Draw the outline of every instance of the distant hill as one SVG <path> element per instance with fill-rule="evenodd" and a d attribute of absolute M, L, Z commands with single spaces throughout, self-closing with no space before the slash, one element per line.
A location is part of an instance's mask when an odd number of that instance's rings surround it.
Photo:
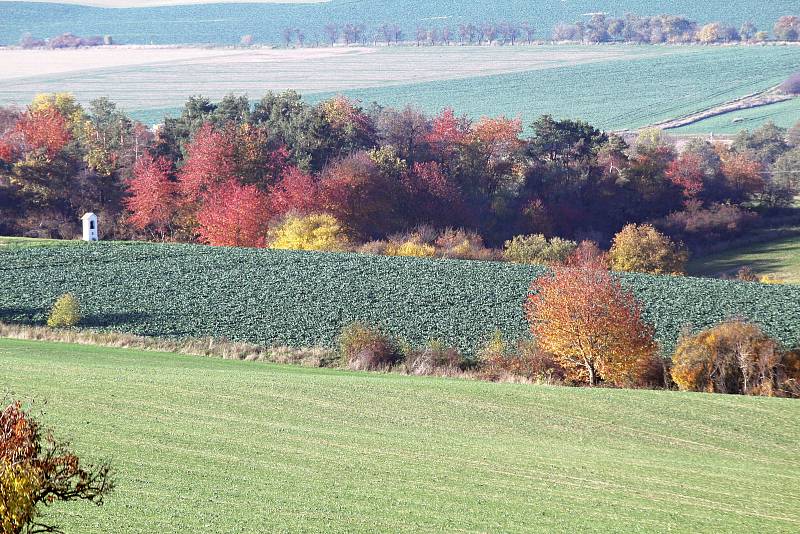
<path fill-rule="evenodd" d="M 244 34 L 252 34 L 257 42 L 279 42 L 282 29 L 297 28 L 306 32 L 308 42 L 323 40 L 322 29 L 326 23 L 363 23 L 373 28 L 385 23 L 398 23 L 409 36 L 420 26 L 449 26 L 453 28 L 463 22 L 504 21 L 526 21 L 538 28 L 538 37 L 547 37 L 558 22 L 586 21 L 593 12 L 606 12 L 614 16 L 621 16 L 628 12 L 644 15 L 670 14 L 683 15 L 699 22 L 719 21 L 738 26 L 749 19 L 760 29 L 770 30 L 780 16 L 799 13 L 797 0 L 771 0 L 767 3 L 748 0 L 711 0 L 704 2 L 689 0 L 654 1 L 650 0 L 497 0 L 490 2 L 479 0 L 333 0 L 325 3 L 303 4 L 206 4 L 124 9 L 114 9 L 32 2 L 0 2 L 0 44 L 14 44 L 26 31 L 41 38 L 68 32 L 83 35 L 111 35 L 119 42 L 139 44 L 151 43 L 162 44 L 201 43 L 236 44 Z"/>

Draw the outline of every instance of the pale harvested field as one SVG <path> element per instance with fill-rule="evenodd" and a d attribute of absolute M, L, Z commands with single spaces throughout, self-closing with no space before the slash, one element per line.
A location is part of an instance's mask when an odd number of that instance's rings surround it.
<path fill-rule="evenodd" d="M 260 49 L 125 46 L 77 50 L 0 50 L 0 104 L 24 104 L 39 92 L 69 91 L 83 102 L 106 95 L 129 111 L 180 106 L 189 96 L 200 94 L 217 99 L 231 92 L 257 98 L 269 90 L 294 89 L 304 93 L 340 91 L 537 70 L 605 61 L 667 55 L 675 52 L 669 48 L 612 46 L 598 47 L 565 46 L 471 47 L 312 48 L 296 50 Z"/>
<path fill-rule="evenodd" d="M 58 0 L 58 3 L 79 5 L 103 8 L 137 8 L 163 6 L 169 6 L 199 4 L 224 3 L 267 3 L 281 3 L 285 4 L 294 3 L 324 3 L 330 0 Z M 53 2 L 56 0 L 25 0 L 29 2 Z"/>

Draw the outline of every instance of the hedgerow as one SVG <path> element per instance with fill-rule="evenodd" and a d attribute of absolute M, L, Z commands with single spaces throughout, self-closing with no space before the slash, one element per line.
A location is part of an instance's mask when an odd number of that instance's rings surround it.
<path fill-rule="evenodd" d="M 299 347 L 322 346 L 333 348 L 343 326 L 360 321 L 419 347 L 434 338 L 470 356 L 498 330 L 509 340 L 526 338 L 529 334 L 522 307 L 532 280 L 545 272 L 544 267 L 493 262 L 376 256 L 350 253 L 326 253 L 226 248 L 190 245 L 97 243 L 84 246 L 30 249 L 2 252 L 0 266 L 0 320 L 17 323 L 44 324 L 51 304 L 63 293 L 73 293 L 81 303 L 82 325 L 156 337 L 217 337 L 266 345 Z M 800 287 L 763 285 L 751 283 L 681 277 L 622 274 L 622 282 L 644 305 L 644 319 L 652 324 L 663 353 L 670 355 L 681 332 L 688 326 L 695 332 L 732 317 L 744 317 L 762 326 L 765 332 L 788 346 L 800 345 Z"/>

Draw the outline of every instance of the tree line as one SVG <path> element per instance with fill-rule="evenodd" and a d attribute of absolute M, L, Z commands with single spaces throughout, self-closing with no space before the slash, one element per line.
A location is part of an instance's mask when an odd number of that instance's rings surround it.
<path fill-rule="evenodd" d="M 77 217 L 89 210 L 100 214 L 104 238 L 192 241 L 218 245 L 267 246 L 283 223 L 301 233 L 336 227 L 352 246 L 378 241 L 420 228 L 463 229 L 493 247 L 522 234 L 606 243 L 628 223 L 650 223 L 676 241 L 697 247 L 743 233 L 765 213 L 791 206 L 800 184 L 800 127 L 787 130 L 768 124 L 753 132 L 742 132 L 730 146 L 697 139 L 677 151 L 674 141 L 658 130 L 646 131 L 630 142 L 581 121 L 541 116 L 524 135 L 521 119 L 499 117 L 471 120 L 447 108 L 432 117 L 412 107 L 396 109 L 375 104 L 364 107 L 341 96 L 312 105 L 290 90 L 251 102 L 246 97 L 228 96 L 216 104 L 200 96 L 188 100 L 181 113 L 153 131 L 127 117 L 106 99 L 95 100 L 85 109 L 67 94 L 38 96 L 25 110 L 0 108 L 0 230 L 3 234 L 71 238 L 77 233 Z"/>
<path fill-rule="evenodd" d="M 567 41 L 589 43 L 625 42 L 641 44 L 684 43 L 763 42 L 771 39 L 790 42 L 800 40 L 800 16 L 782 16 L 771 29 L 759 28 L 749 20 L 737 27 L 718 22 L 702 24 L 682 16 L 671 15 L 643 16 L 628 13 L 622 17 L 611 17 L 603 13 L 595 13 L 588 20 L 571 23 L 561 22 L 554 27 L 549 37 L 552 41 Z M 291 27 L 283 29 L 281 33 L 282 43 L 286 46 L 304 46 L 312 40 L 316 46 L 323 42 L 331 46 L 338 44 L 384 44 L 447 45 L 502 45 L 531 44 L 536 40 L 537 28 L 530 22 L 501 21 L 495 22 L 462 23 L 457 26 L 419 26 L 412 32 L 405 31 L 402 25 L 388 22 L 374 28 L 362 23 L 326 24 L 320 33 L 315 33 L 310 40 L 305 30 Z M 243 37 L 242 44 L 253 44 L 252 34 Z"/>

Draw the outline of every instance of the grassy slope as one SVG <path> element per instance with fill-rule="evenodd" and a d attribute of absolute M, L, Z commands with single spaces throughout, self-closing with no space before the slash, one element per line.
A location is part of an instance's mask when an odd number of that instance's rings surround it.
<path fill-rule="evenodd" d="M 0 382 L 23 398 L 47 399 L 46 419 L 88 459 L 111 458 L 118 471 L 118 490 L 101 509 L 80 505 L 54 508 L 52 515 L 72 532 L 90 532 L 423 531 L 551 531 L 796 532 L 800 524 L 800 494 L 797 488 L 800 403 L 791 400 L 647 391 L 573 389 L 328 371 L 61 344 L 0 340 Z"/>
<path fill-rule="evenodd" d="M 793 236 L 732 249 L 724 252 L 698 258 L 690 263 L 689 270 L 691 274 L 701 276 L 727 274 L 734 272 L 743 266 L 750 266 L 757 275 L 768 275 L 790 283 L 800 283 L 800 237 Z"/>

